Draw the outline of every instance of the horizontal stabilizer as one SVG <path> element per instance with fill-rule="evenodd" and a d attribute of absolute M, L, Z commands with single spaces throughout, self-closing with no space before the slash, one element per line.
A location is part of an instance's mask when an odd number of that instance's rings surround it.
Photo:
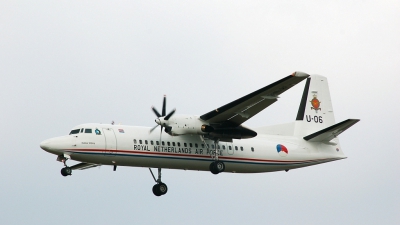
<path fill-rule="evenodd" d="M 360 121 L 359 119 L 349 119 L 339 123 L 326 128 L 314 133 L 304 137 L 305 140 L 312 142 L 322 142 L 326 141 L 327 142 L 333 139 L 346 130 L 356 123 Z"/>
<path fill-rule="evenodd" d="M 71 166 L 71 169 L 74 170 L 81 170 L 88 169 L 94 167 L 101 166 L 97 164 L 85 163 L 80 163 L 78 164 L 77 164 L 73 166 Z"/>

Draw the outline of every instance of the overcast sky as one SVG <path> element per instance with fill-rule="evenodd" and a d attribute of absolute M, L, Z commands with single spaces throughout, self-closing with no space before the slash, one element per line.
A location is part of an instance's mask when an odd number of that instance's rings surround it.
<path fill-rule="evenodd" d="M 400 224 L 399 108 L 400 58 L 400 1 L 122 1 L 15 1 L 2 0 L 0 4 L 0 79 L 1 121 L 0 139 L 2 144 L 0 155 L 0 224 L 6 224 L 299 224 Z M 209 172 L 163 170 L 163 180 L 169 187 L 168 195 L 156 198 L 151 191 L 154 182 L 147 168 L 119 168 L 115 173 L 109 166 L 74 172 L 73 176 L 65 178 L 60 175 L 61 163 L 56 161 L 56 156 L 41 150 L 38 144 L 45 139 L 66 134 L 76 125 L 89 122 L 104 123 L 116 122 L 128 125 L 154 126 L 154 115 L 149 108 L 153 105 L 161 109 L 163 94 L 168 96 L 167 111 L 177 107 L 177 113 L 201 115 L 288 75 L 297 70 L 328 77 L 336 121 L 357 118 L 362 120 L 340 136 L 341 144 L 348 159 L 291 171 L 259 174 L 220 174 L 216 177 Z M 279 101 L 247 122 L 247 126 L 254 127 L 294 121 L 304 85 L 303 82 L 281 96 Z"/>

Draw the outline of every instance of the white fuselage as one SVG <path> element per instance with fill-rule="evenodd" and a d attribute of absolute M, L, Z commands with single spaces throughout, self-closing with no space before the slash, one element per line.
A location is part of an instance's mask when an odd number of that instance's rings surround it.
<path fill-rule="evenodd" d="M 171 136 L 163 132 L 160 140 L 160 134 L 159 129 L 149 134 L 150 127 L 127 126 L 104 124 L 84 124 L 73 128 L 82 130 L 82 132 L 54 138 L 43 141 L 40 146 L 48 152 L 58 155 L 67 155 L 74 160 L 93 164 L 159 168 L 209 171 L 210 164 L 213 160 L 211 156 L 215 149 L 213 140 L 202 140 L 199 135 L 189 135 Z M 232 142 L 219 142 L 220 154 L 218 159 L 225 163 L 225 172 L 247 173 L 268 172 L 293 169 L 346 158 L 340 148 L 339 144 L 307 142 L 300 137 L 273 135 L 265 135 L 259 133 L 257 137 L 239 140 L 234 138 Z M 278 152 L 278 145 L 284 146 L 285 150 Z M 85 129 L 91 129 L 91 133 L 85 133 Z M 96 128 L 101 134 L 95 133 Z M 209 149 L 205 144 L 209 144 Z"/>

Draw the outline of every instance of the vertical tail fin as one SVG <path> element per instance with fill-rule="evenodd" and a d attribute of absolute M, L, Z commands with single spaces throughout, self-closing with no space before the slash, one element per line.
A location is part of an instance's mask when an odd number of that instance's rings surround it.
<path fill-rule="evenodd" d="M 307 79 L 306 83 L 296 119 L 294 135 L 299 136 L 303 136 L 308 135 L 333 125 L 335 124 L 334 116 L 329 89 L 327 78 L 323 76 L 317 75 L 312 75 Z"/>

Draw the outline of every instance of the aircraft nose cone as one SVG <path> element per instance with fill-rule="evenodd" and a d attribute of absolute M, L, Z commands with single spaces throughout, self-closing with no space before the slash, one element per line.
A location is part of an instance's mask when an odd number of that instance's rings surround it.
<path fill-rule="evenodd" d="M 42 141 L 40 144 L 40 147 L 44 150 L 48 150 L 49 148 L 49 141 L 48 140 L 44 140 L 46 141 Z"/>
<path fill-rule="evenodd" d="M 58 154 L 61 150 L 65 149 L 65 145 L 63 141 L 64 138 L 62 137 L 55 137 L 57 138 L 53 138 L 45 140 L 40 143 L 40 147 L 44 150 L 51 153 L 56 154 Z"/>

